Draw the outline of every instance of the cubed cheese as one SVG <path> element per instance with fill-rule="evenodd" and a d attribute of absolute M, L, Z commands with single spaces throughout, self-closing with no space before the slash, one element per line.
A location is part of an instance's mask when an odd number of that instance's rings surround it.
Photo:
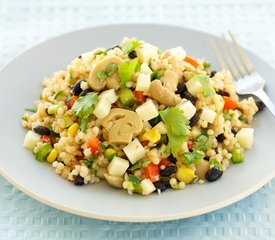
<path fill-rule="evenodd" d="M 136 91 L 139 91 L 148 92 L 150 87 L 151 82 L 151 78 L 149 74 L 145 74 L 141 73 L 138 75 L 136 87 Z"/>
<path fill-rule="evenodd" d="M 176 106 L 183 111 L 185 116 L 186 116 L 186 118 L 190 119 L 194 116 L 196 112 L 196 108 L 191 102 L 191 101 L 184 99 Z"/>
<path fill-rule="evenodd" d="M 127 169 L 128 169 L 129 165 L 129 161 L 125 159 L 115 156 L 112 160 L 108 166 L 108 170 L 109 174 L 113 175 L 114 176 L 123 176 Z"/>
<path fill-rule="evenodd" d="M 156 189 L 153 183 L 148 179 L 143 179 L 145 180 L 142 180 L 140 184 L 141 184 L 141 189 L 142 187 L 143 193 L 141 194 L 146 195 L 147 195 L 155 191 Z"/>
<path fill-rule="evenodd" d="M 146 63 L 142 63 L 140 68 L 140 72 L 144 74 L 152 74 L 152 70 L 150 68 Z"/>
<path fill-rule="evenodd" d="M 153 129 L 158 130 L 159 133 L 162 134 L 167 134 L 167 130 L 165 125 L 164 122 L 160 121 L 162 122 L 160 122 L 156 125 L 153 127 Z"/>
<path fill-rule="evenodd" d="M 150 59 L 154 59 L 158 57 L 158 48 L 148 43 L 144 43 L 144 44 L 136 49 L 138 60 L 147 64 L 149 63 Z"/>
<path fill-rule="evenodd" d="M 158 116 L 159 114 L 158 109 L 155 105 L 151 99 L 149 99 L 143 104 L 137 108 L 136 109 L 137 114 L 139 115 L 144 122 L 147 121 L 148 121 Z"/>
<path fill-rule="evenodd" d="M 123 148 L 123 150 L 129 160 L 132 164 L 134 164 L 141 159 L 145 157 L 145 150 L 137 138 L 136 137 L 133 141 Z"/>
<path fill-rule="evenodd" d="M 236 135 L 236 137 L 241 146 L 244 148 L 250 149 L 254 141 L 254 129 L 252 128 L 242 128 Z"/>
<path fill-rule="evenodd" d="M 102 119 L 109 114 L 111 108 L 111 104 L 107 98 L 101 98 L 98 102 L 93 112 L 93 113 L 98 119 Z"/>
<path fill-rule="evenodd" d="M 40 140 L 41 139 L 41 135 L 38 134 L 30 130 L 29 130 L 26 135 L 24 141 L 23 146 L 28 149 L 33 150 L 34 148 Z"/>
<path fill-rule="evenodd" d="M 197 78 L 193 78 L 189 80 L 186 84 L 187 89 L 192 95 L 196 97 L 198 94 L 203 92 L 203 88 L 201 84 L 200 83 Z"/>
<path fill-rule="evenodd" d="M 212 110 L 207 108 L 203 108 L 200 118 L 200 119 L 208 122 L 209 123 L 213 123 L 216 116 L 216 112 Z"/>
<path fill-rule="evenodd" d="M 106 98 L 111 104 L 115 102 L 118 98 L 118 96 L 115 91 L 114 89 L 110 89 L 108 90 L 107 90 L 103 92 L 99 95 L 99 99 L 104 98 Z"/>

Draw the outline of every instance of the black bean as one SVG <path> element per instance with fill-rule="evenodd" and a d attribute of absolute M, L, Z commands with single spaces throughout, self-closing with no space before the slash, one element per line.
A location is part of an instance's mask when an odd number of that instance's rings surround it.
<path fill-rule="evenodd" d="M 211 182 L 215 181 L 221 177 L 223 173 L 222 171 L 216 168 L 212 168 L 210 169 L 206 172 L 205 177 L 209 182 Z"/>
<path fill-rule="evenodd" d="M 179 83 L 177 87 L 177 89 L 176 94 L 180 94 L 187 90 L 186 85 L 183 83 Z"/>
<path fill-rule="evenodd" d="M 196 126 L 195 125 L 198 121 L 200 118 L 198 113 L 194 113 L 196 114 L 190 119 L 190 127 Z"/>
<path fill-rule="evenodd" d="M 111 47 L 106 50 L 107 51 L 111 50 L 115 48 L 120 48 L 120 46 L 118 45 L 114 45 L 116 46 Z"/>
<path fill-rule="evenodd" d="M 77 187 L 78 186 L 84 185 L 84 178 L 79 175 L 77 175 L 74 179 L 74 183 Z"/>
<path fill-rule="evenodd" d="M 88 93 L 94 91 L 90 88 L 83 90 L 80 94 L 79 96 L 84 96 Z"/>
<path fill-rule="evenodd" d="M 162 171 L 161 169 L 160 175 L 163 177 L 168 177 L 177 172 L 177 167 L 174 165 L 169 166 L 165 167 Z"/>
<path fill-rule="evenodd" d="M 51 134 L 51 130 L 48 128 L 40 125 L 38 126 L 37 126 L 33 128 L 34 132 L 35 132 L 41 135 L 49 135 Z"/>
<path fill-rule="evenodd" d="M 238 132 L 238 130 L 233 128 L 232 130 L 231 130 L 234 135 L 236 135 Z"/>
<path fill-rule="evenodd" d="M 256 104 L 258 108 L 258 112 L 262 111 L 265 107 L 265 104 L 261 101 L 256 101 Z"/>
<path fill-rule="evenodd" d="M 159 123 L 162 119 L 161 118 L 159 114 L 158 116 L 148 121 L 151 126 L 153 127 Z"/>
<path fill-rule="evenodd" d="M 184 98 L 191 101 L 192 104 L 195 105 L 196 100 L 194 96 L 186 90 L 187 91 L 182 91 L 184 92 L 180 93 L 181 98 Z"/>
<path fill-rule="evenodd" d="M 80 59 L 82 59 L 82 56 L 80 55 L 77 57 Z"/>
<path fill-rule="evenodd" d="M 219 134 L 216 138 L 219 143 L 223 142 L 226 138 L 225 138 L 224 134 Z"/>
<path fill-rule="evenodd" d="M 160 190 L 162 192 L 166 190 L 166 188 L 165 184 L 164 184 L 160 182 L 155 182 L 153 183 L 155 187 L 155 188 Z"/>
<path fill-rule="evenodd" d="M 174 163 L 176 163 L 177 160 L 172 154 L 168 156 L 167 159 Z"/>
<path fill-rule="evenodd" d="M 218 71 L 211 71 L 210 75 L 211 79 L 217 72 Z"/>
<path fill-rule="evenodd" d="M 137 57 L 137 54 L 135 50 L 134 50 L 132 51 L 128 54 L 128 57 L 131 59 L 133 59 Z"/>
<path fill-rule="evenodd" d="M 225 96 L 230 97 L 230 95 L 227 91 L 223 90 L 218 90 L 217 93 L 218 94 L 222 96 Z"/>
<path fill-rule="evenodd" d="M 75 96 L 79 96 L 82 91 L 83 91 L 81 87 L 81 83 L 85 81 L 84 80 L 81 80 L 77 81 L 73 86 L 72 84 L 71 90 L 72 88 L 72 92 Z"/>

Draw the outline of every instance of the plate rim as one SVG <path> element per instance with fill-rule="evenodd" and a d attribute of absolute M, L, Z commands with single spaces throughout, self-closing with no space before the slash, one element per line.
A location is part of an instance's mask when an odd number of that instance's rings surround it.
<path fill-rule="evenodd" d="M 258 190 L 267 183 L 272 180 L 275 176 L 275 168 L 272 173 L 253 186 L 238 194 L 224 201 L 201 208 L 186 212 L 182 213 L 175 214 L 175 213 L 161 216 L 143 217 L 134 217 L 116 216 L 105 214 L 99 214 L 92 212 L 88 212 L 66 206 L 65 206 L 33 192 L 29 190 L 18 182 L 3 169 L 0 164 L 0 174 L 10 183 L 15 187 L 30 197 L 42 203 L 59 210 L 80 216 L 101 220 L 115 221 L 122 222 L 156 222 L 173 220 L 187 218 L 196 216 L 211 212 L 226 207 L 247 197 Z M 22 55 L 43 44 L 65 36 L 71 34 L 75 34 L 82 31 L 91 31 L 95 29 L 113 26 L 117 27 L 122 26 L 143 26 L 148 27 L 148 25 L 162 27 L 175 28 L 189 30 L 194 32 L 206 34 L 216 38 L 216 35 L 208 32 L 177 25 L 167 24 L 145 23 L 120 23 L 118 24 L 103 24 L 87 27 L 65 32 L 41 41 L 29 47 L 24 49 L 6 63 L 1 66 L 0 71 L 4 70 L 7 67 L 11 64 L 18 58 Z M 242 48 L 256 56 L 266 63 L 265 64 L 274 69 L 272 65 L 267 62 L 260 56 L 257 55 L 248 49 L 244 47 Z"/>

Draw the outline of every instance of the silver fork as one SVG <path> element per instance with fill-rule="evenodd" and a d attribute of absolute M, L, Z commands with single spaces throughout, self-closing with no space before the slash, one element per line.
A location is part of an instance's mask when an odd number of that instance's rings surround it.
<path fill-rule="evenodd" d="M 224 55 L 224 59 L 226 60 L 227 64 L 225 64 L 214 43 L 211 39 L 210 41 L 210 45 L 222 69 L 230 69 L 233 76 L 235 80 L 237 93 L 241 95 L 253 95 L 258 97 L 266 106 L 270 111 L 275 118 L 275 106 L 264 90 L 265 82 L 263 78 L 259 73 L 255 71 L 254 67 L 240 46 L 231 32 L 228 32 L 231 38 L 235 48 L 235 52 L 231 43 L 227 39 L 223 33 L 223 40 L 216 38 L 218 47 L 219 45 L 220 52 Z"/>

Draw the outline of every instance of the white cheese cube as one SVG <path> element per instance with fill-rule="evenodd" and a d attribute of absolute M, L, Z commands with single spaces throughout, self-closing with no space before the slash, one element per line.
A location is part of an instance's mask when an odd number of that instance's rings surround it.
<path fill-rule="evenodd" d="M 212 110 L 207 108 L 203 108 L 203 110 L 200 116 L 200 120 L 201 119 L 208 122 L 209 123 L 213 123 L 216 116 L 216 112 Z"/>
<path fill-rule="evenodd" d="M 153 183 L 148 179 L 143 179 L 145 180 L 142 180 L 140 184 L 141 184 L 141 187 L 143 191 L 143 195 L 147 195 L 155 191 L 156 189 Z"/>
<path fill-rule="evenodd" d="M 165 125 L 163 121 L 160 122 L 152 128 L 156 130 L 161 134 L 167 134 L 167 130 Z"/>
<path fill-rule="evenodd" d="M 244 148 L 250 149 L 254 141 L 254 129 L 252 128 L 242 128 L 236 135 L 236 137 L 241 146 Z"/>
<path fill-rule="evenodd" d="M 115 91 L 114 89 L 110 89 L 108 90 L 107 90 L 103 92 L 99 95 L 99 99 L 104 98 L 106 98 L 111 104 L 115 102 L 118 98 L 118 96 Z"/>
<path fill-rule="evenodd" d="M 152 74 L 152 70 L 150 68 L 146 63 L 142 63 L 141 65 L 140 72 L 144 74 Z"/>
<path fill-rule="evenodd" d="M 170 49 L 171 55 L 175 55 L 179 58 L 183 60 L 185 57 L 186 59 L 186 51 L 180 46 L 175 48 Z"/>
<path fill-rule="evenodd" d="M 155 105 L 151 99 L 150 99 L 145 102 L 145 103 L 140 106 L 135 110 L 137 113 L 141 118 L 144 122 L 147 121 L 148 121 L 158 116 L 159 114 L 158 109 Z"/>
<path fill-rule="evenodd" d="M 145 150 L 137 138 L 136 137 L 133 141 L 123 148 L 123 150 L 129 160 L 132 164 L 134 164 L 138 161 L 145 157 Z"/>
<path fill-rule="evenodd" d="M 187 89 L 192 95 L 196 97 L 198 94 L 203 92 L 203 88 L 201 84 L 200 83 L 197 78 L 193 78 L 189 80 L 186 84 Z"/>
<path fill-rule="evenodd" d="M 93 113 L 98 119 L 102 119 L 108 115 L 110 111 L 111 107 L 111 104 L 107 98 L 101 98 L 98 102 L 93 112 Z"/>
<path fill-rule="evenodd" d="M 139 61 L 148 64 L 150 60 L 150 59 L 154 59 L 158 57 L 158 48 L 148 43 L 144 43 L 144 44 L 136 49 L 137 56 Z"/>
<path fill-rule="evenodd" d="M 191 102 L 191 101 L 184 99 L 176 106 L 183 111 L 185 116 L 186 116 L 186 118 L 190 119 L 194 116 L 196 112 L 196 108 Z"/>
<path fill-rule="evenodd" d="M 24 141 L 23 146 L 28 149 L 33 150 L 34 148 L 40 140 L 41 139 L 41 135 L 38 134 L 30 130 L 29 130 L 26 135 Z"/>
<path fill-rule="evenodd" d="M 129 165 L 129 161 L 119 157 L 115 156 L 112 160 L 108 166 L 108 170 L 109 174 L 113 175 L 114 176 L 123 176 L 127 169 L 128 169 Z"/>
<path fill-rule="evenodd" d="M 150 87 L 151 82 L 151 78 L 149 74 L 145 74 L 141 73 L 138 75 L 136 87 L 136 91 L 141 91 L 148 92 Z"/>

